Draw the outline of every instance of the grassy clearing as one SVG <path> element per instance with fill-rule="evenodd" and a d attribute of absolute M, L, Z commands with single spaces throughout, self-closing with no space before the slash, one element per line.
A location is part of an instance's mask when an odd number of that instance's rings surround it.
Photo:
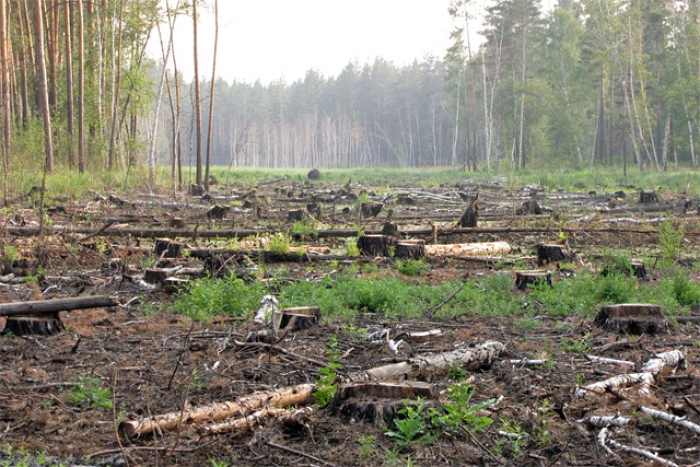
<path fill-rule="evenodd" d="M 683 271 L 654 285 L 640 282 L 627 273 L 611 272 L 606 275 L 598 275 L 582 270 L 573 277 L 554 282 L 553 287 L 543 286 L 534 287 L 526 294 L 515 292 L 511 273 L 498 273 L 468 280 L 465 284 L 457 282 L 447 282 L 437 285 L 426 282 L 415 282 L 396 276 L 377 273 L 360 277 L 348 270 L 316 282 L 299 281 L 281 286 L 278 296 L 282 307 L 318 306 L 327 322 L 344 321 L 349 323 L 364 315 L 381 315 L 383 320 L 418 319 L 438 308 L 447 297 L 455 296 L 435 313 L 436 318 L 454 319 L 466 315 L 515 318 L 522 328 L 535 327 L 534 317 L 566 318 L 572 316 L 589 319 L 595 315 L 601 305 L 624 303 L 656 303 L 662 306 L 669 317 L 688 313 L 690 309 L 700 307 L 700 287 Z M 259 283 L 245 283 L 238 278 L 207 279 L 189 285 L 178 294 L 173 309 L 205 322 L 217 314 L 251 317 L 263 295 L 271 292 Z"/>

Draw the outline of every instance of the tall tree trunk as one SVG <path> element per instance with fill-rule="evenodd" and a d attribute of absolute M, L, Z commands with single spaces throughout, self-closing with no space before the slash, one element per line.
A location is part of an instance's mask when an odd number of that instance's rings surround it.
<path fill-rule="evenodd" d="M 123 26 L 122 28 L 124 4 L 125 0 L 120 0 L 119 19 L 117 25 L 118 29 L 119 27 L 116 51 L 112 52 L 117 55 L 116 71 L 116 75 L 113 82 L 114 86 L 113 98 L 111 116 L 111 123 L 110 140 L 108 158 L 108 169 L 112 170 L 114 166 L 116 148 L 118 143 L 117 139 L 118 127 L 118 110 L 120 97 L 121 79 L 122 38 Z"/>
<path fill-rule="evenodd" d="M 210 183 L 210 170 L 212 146 L 212 133 L 214 110 L 216 73 L 216 69 L 218 46 L 219 20 L 218 22 L 218 0 L 215 0 L 215 30 L 214 53 L 212 68 L 210 97 L 209 120 L 208 127 L 207 148 L 206 163 L 205 184 L 205 188 L 208 192 Z"/>
<path fill-rule="evenodd" d="M 35 42 L 36 50 L 35 54 L 36 62 L 36 74 L 40 112 L 43 118 L 45 137 L 45 168 L 48 173 L 53 173 L 54 167 L 53 152 L 52 129 L 48 93 L 46 69 L 44 53 L 44 31 L 42 19 L 43 15 L 43 0 L 34 0 L 34 16 Z"/>
<path fill-rule="evenodd" d="M 78 15 L 78 19 L 77 23 L 78 27 L 78 65 L 79 69 L 78 74 L 78 165 L 79 173 L 84 173 L 85 169 L 85 91 L 84 48 L 84 18 L 82 1 L 77 1 L 76 6 Z"/>
<path fill-rule="evenodd" d="M 11 119 L 10 110 L 9 77 L 8 48 L 9 40 L 9 12 L 7 0 L 0 0 L 0 93 L 2 104 L 0 107 L 0 112 L 2 116 L 2 137 L 3 181 L 3 200 L 6 206 L 8 202 L 8 188 L 10 163 L 11 139 Z"/>
<path fill-rule="evenodd" d="M 73 147 L 74 139 L 74 120 L 73 81 L 72 52 L 72 2 L 67 0 L 64 4 L 65 28 L 66 77 L 67 111 L 68 148 L 68 156 L 69 166 L 72 168 L 75 162 Z"/>
<path fill-rule="evenodd" d="M 59 19 L 58 0 L 48 0 L 46 11 L 46 39 L 45 43 L 48 51 L 49 73 L 48 92 L 49 105 L 51 109 L 55 109 L 57 104 L 58 88 L 58 27 Z"/>
<path fill-rule="evenodd" d="M 202 186 L 202 127 L 201 104 L 200 86 L 198 68 L 198 32 L 197 25 L 198 21 L 197 6 L 198 0 L 193 0 L 193 36 L 194 66 L 194 81 L 195 103 L 196 143 L 196 186 Z"/>

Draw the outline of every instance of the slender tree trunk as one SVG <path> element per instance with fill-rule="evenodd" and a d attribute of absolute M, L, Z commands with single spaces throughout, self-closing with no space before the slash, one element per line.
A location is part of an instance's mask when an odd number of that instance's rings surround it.
<path fill-rule="evenodd" d="M 46 11 L 46 38 L 45 43 L 48 51 L 49 73 L 48 91 L 49 105 L 52 110 L 57 106 L 58 86 L 58 22 L 59 13 L 57 0 L 48 0 Z"/>
<path fill-rule="evenodd" d="M 3 187 L 3 200 L 6 206 L 8 202 L 8 186 L 9 178 L 11 143 L 11 118 L 10 111 L 9 78 L 8 50 L 9 36 L 9 12 L 7 0 L 0 0 L 0 94 L 2 101 L 0 108 L 0 112 L 2 116 L 2 133 Z"/>
<path fill-rule="evenodd" d="M 84 173 L 85 169 L 85 95 L 84 38 L 84 18 L 82 1 L 78 1 L 76 4 L 78 16 L 77 24 L 78 26 L 78 65 L 79 69 L 78 74 L 78 165 L 79 173 Z"/>
<path fill-rule="evenodd" d="M 112 107 L 111 118 L 111 125 L 110 140 L 108 158 L 108 168 L 111 172 L 114 166 L 115 154 L 118 142 L 117 138 L 118 126 L 118 109 L 120 97 L 121 79 L 122 38 L 123 26 L 122 28 L 124 4 L 125 0 L 120 0 L 119 18 L 117 26 L 119 28 L 116 51 L 113 53 L 117 55 L 116 72 L 116 76 L 114 80 L 114 87 Z"/>
<path fill-rule="evenodd" d="M 43 0 L 34 0 L 34 21 L 36 53 L 35 52 L 36 64 L 36 74 L 40 112 L 43 118 L 45 135 L 45 168 L 48 173 L 53 173 L 54 168 L 53 153 L 52 131 L 47 82 L 46 68 L 44 54 L 44 31 L 42 19 L 43 15 Z"/>
<path fill-rule="evenodd" d="M 215 0 L 215 30 L 214 53 L 211 80 L 210 101 L 207 146 L 206 164 L 205 183 L 205 188 L 208 192 L 210 183 L 210 170 L 212 146 L 212 132 L 214 112 L 215 93 L 216 69 L 218 46 L 219 23 L 218 18 L 218 0 Z"/>
<path fill-rule="evenodd" d="M 68 156 L 69 166 L 72 168 L 75 162 L 75 157 L 73 149 L 74 137 L 74 120 L 73 81 L 72 52 L 72 2 L 67 0 L 64 4 L 65 28 L 66 77 L 67 111 L 68 148 Z"/>
<path fill-rule="evenodd" d="M 201 104 L 200 86 L 198 68 L 198 31 L 197 27 L 198 19 L 197 8 L 198 0 L 193 0 L 193 39 L 194 61 L 194 82 L 195 100 L 196 146 L 196 186 L 202 186 L 202 127 Z"/>
<path fill-rule="evenodd" d="M 665 128 L 664 135 L 662 151 L 662 168 L 665 173 L 667 169 L 667 152 L 671 122 L 671 114 L 667 115 Z"/>

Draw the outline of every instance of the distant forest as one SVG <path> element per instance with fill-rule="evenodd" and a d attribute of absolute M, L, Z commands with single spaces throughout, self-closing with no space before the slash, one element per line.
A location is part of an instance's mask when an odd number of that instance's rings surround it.
<path fill-rule="evenodd" d="M 562 0 L 546 13 L 536 0 L 492 0 L 479 21 L 469 1 L 455 0 L 447 12 L 459 26 L 451 34 L 452 45 L 443 57 L 427 57 L 403 67 L 378 57 L 373 63 L 349 63 L 337 76 L 325 77 L 310 69 L 298 82 L 249 83 L 195 80 L 184 82 L 173 59 L 171 38 L 181 22 L 192 22 L 205 2 L 174 0 L 0 0 L 0 76 L 3 166 L 5 181 L 13 169 L 29 170 L 42 161 L 50 172 L 58 165 L 82 171 L 100 168 L 125 171 L 136 165 L 171 165 L 176 174 L 182 166 L 197 166 L 198 182 L 203 181 L 202 165 L 210 154 L 211 165 L 273 167 L 398 167 L 451 166 L 473 170 L 507 170 L 525 168 L 586 168 L 593 165 L 622 165 L 654 170 L 697 165 L 697 146 L 700 135 L 700 0 L 657 1 L 647 0 Z M 160 44 L 163 52 L 157 61 L 146 55 L 146 45 L 153 40 Z M 469 27 L 483 38 L 478 44 L 469 44 Z M 199 64 L 199 70 L 211 70 L 213 63 Z M 209 140 L 209 108 L 214 112 Z M 216 0 L 208 0 L 208 6 L 216 10 Z"/>
<path fill-rule="evenodd" d="M 700 0 L 657 2 L 648 0 L 624 2 L 605 0 L 562 1 L 551 12 L 543 13 L 538 2 L 531 0 L 492 1 L 480 31 L 484 41 L 478 48 L 466 42 L 467 25 L 472 26 L 469 2 L 456 1 L 448 13 L 466 26 L 452 32 L 453 45 L 444 57 L 424 59 L 402 68 L 380 58 L 369 64 L 350 63 L 335 77 L 324 77 L 310 69 L 303 80 L 269 85 L 217 82 L 213 134 L 213 162 L 218 165 L 281 167 L 421 166 L 450 165 L 475 169 L 504 169 L 530 167 L 588 167 L 594 164 L 622 164 L 660 170 L 680 164 L 697 166 L 696 146 L 700 130 Z"/>

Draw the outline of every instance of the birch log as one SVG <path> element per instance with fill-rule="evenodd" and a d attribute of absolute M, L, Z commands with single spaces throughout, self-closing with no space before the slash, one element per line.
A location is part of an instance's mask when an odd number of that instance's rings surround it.
<path fill-rule="evenodd" d="M 442 245 L 425 245 L 424 250 L 426 256 L 443 256 L 447 255 L 470 256 L 487 256 L 504 255 L 511 252 L 511 246 L 506 242 L 493 242 L 489 243 L 452 244 Z"/>

